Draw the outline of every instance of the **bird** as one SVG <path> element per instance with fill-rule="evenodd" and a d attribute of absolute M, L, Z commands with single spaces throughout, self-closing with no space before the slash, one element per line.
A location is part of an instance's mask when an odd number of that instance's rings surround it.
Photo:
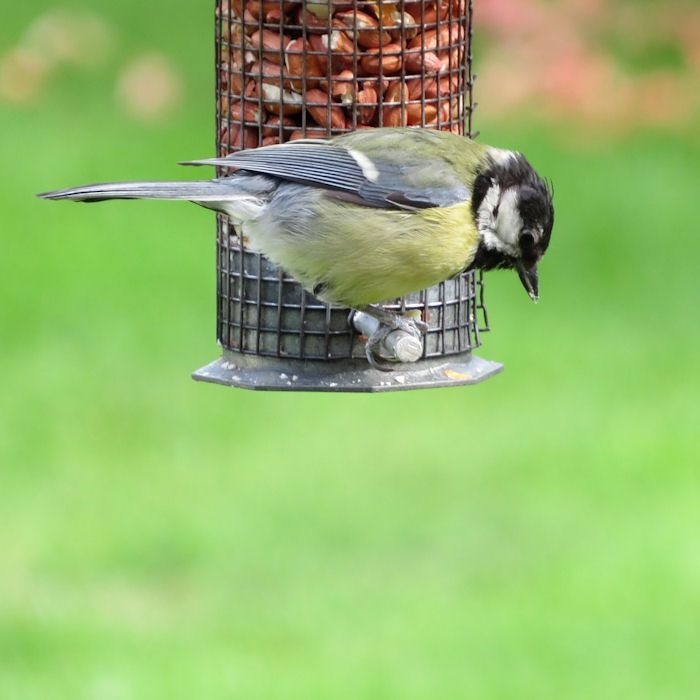
<path fill-rule="evenodd" d="M 554 223 L 553 188 L 551 182 L 541 177 L 521 152 L 481 144 L 467 137 L 449 132 L 408 127 L 359 130 L 328 139 L 306 139 L 235 152 L 227 156 L 182 162 L 187 166 L 216 166 L 220 176 L 210 180 L 92 184 L 39 194 L 43 199 L 93 202 L 111 199 L 188 200 L 227 216 L 262 254 L 296 278 L 303 287 L 325 303 L 361 311 L 379 320 L 379 326 L 366 342 L 366 357 L 375 368 L 386 369 L 378 350 L 390 332 L 400 329 L 419 339 L 428 329 L 422 320 L 387 311 L 380 304 L 442 282 L 468 270 L 514 269 L 531 300 L 539 299 L 538 264 L 548 248 Z"/>

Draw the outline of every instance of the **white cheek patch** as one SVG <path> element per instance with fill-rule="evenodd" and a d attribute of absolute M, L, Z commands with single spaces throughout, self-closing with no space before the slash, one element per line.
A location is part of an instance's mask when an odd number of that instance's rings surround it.
<path fill-rule="evenodd" d="M 515 247 L 518 242 L 523 225 L 518 206 L 519 195 L 518 190 L 511 188 L 503 193 L 500 200 L 498 216 L 496 222 L 496 231 L 498 236 L 503 242 L 509 246 Z"/>
<path fill-rule="evenodd" d="M 478 210 L 478 228 L 484 235 L 495 227 L 495 221 L 493 213 L 499 203 L 501 195 L 501 190 L 500 186 L 494 183 L 488 190 Z"/>
<path fill-rule="evenodd" d="M 488 249 L 504 250 L 495 232 L 496 221 L 493 213 L 498 205 L 501 197 L 501 187 L 494 182 L 488 190 L 481 205 L 479 206 L 477 225 L 485 246 Z"/>
<path fill-rule="evenodd" d="M 487 249 L 497 250 L 510 255 L 517 255 L 517 243 L 521 226 L 520 216 L 517 207 L 518 196 L 516 190 L 510 189 L 503 193 L 499 185 L 494 183 L 489 189 L 478 211 L 477 225 Z M 493 215 L 498 206 L 497 216 Z"/>

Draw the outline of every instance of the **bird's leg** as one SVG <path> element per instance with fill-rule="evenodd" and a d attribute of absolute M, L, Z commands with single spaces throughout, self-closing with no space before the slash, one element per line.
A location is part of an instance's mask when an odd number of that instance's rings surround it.
<path fill-rule="evenodd" d="M 368 361 L 372 366 L 383 371 L 390 371 L 395 367 L 384 362 L 381 353 L 382 345 L 389 335 L 396 331 L 401 331 L 419 340 L 428 331 L 428 324 L 421 320 L 389 312 L 378 306 L 366 306 L 357 310 L 375 319 L 379 325 L 368 337 L 366 345 L 366 353 Z"/>

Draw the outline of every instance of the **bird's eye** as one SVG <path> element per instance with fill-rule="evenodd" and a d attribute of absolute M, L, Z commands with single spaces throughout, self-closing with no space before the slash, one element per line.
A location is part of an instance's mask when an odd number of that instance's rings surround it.
<path fill-rule="evenodd" d="M 520 244 L 521 250 L 532 250 L 535 245 L 535 238 L 532 232 L 526 231 L 521 233 L 520 238 Z"/>
<path fill-rule="evenodd" d="M 498 206 L 497 204 L 493 211 L 493 215 L 492 213 L 494 219 L 498 217 L 500 204 Z"/>

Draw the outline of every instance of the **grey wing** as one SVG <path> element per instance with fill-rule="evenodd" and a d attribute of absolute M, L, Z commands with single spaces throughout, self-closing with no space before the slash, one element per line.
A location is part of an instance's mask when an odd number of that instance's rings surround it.
<path fill-rule="evenodd" d="M 329 189 L 329 195 L 366 206 L 381 208 L 416 209 L 453 206 L 470 198 L 471 193 L 446 163 L 413 156 L 396 157 L 396 152 L 383 154 L 375 151 L 370 157 L 353 149 L 321 140 L 304 140 L 237 152 L 226 157 L 184 163 L 190 165 L 212 165 L 268 175 L 284 180 Z"/>

